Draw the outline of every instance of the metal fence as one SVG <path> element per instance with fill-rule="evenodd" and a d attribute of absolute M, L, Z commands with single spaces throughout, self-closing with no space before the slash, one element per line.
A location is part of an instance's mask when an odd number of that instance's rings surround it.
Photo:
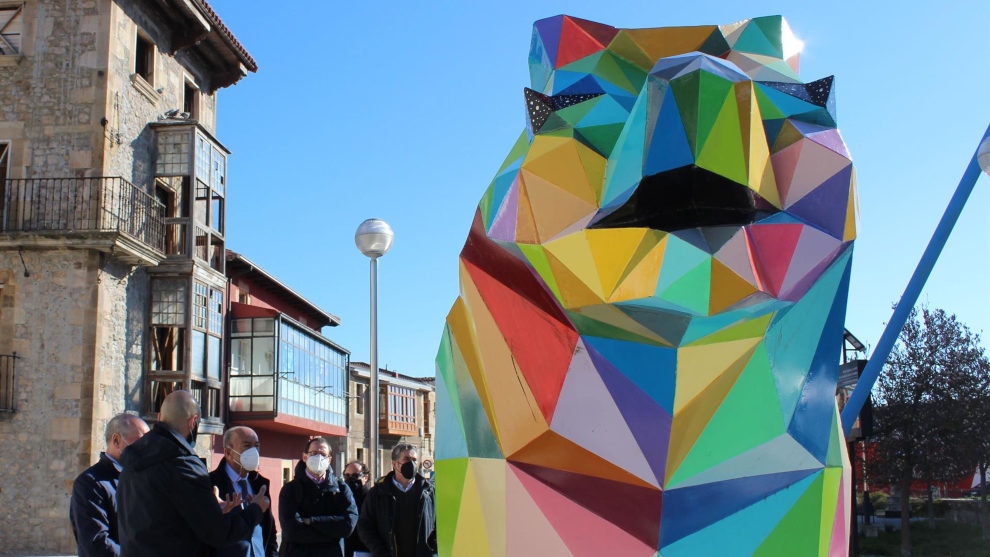
<path fill-rule="evenodd" d="M 15 362 L 18 358 L 16 352 L 10 355 L 0 354 L 0 412 L 11 412 L 15 411 Z"/>
<path fill-rule="evenodd" d="M 111 232 L 125 234 L 164 254 L 165 244 L 164 204 L 121 177 L 93 177 L 88 178 L 46 178 L 10 179 L 0 183 L 0 232 L 59 232 L 66 233 Z"/>

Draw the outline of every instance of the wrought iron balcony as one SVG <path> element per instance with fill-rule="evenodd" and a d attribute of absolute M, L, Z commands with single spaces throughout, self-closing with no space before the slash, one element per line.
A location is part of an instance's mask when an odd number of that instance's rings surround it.
<path fill-rule="evenodd" d="M 90 177 L 86 178 L 46 178 L 10 179 L 0 183 L 0 246 L 40 246 L 89 248 L 111 253 L 130 264 L 157 265 L 165 258 L 165 207 L 161 202 L 121 177 Z"/>

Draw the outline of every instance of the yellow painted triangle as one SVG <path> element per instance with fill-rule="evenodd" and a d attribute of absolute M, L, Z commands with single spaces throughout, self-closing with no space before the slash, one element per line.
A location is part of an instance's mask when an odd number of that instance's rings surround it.
<path fill-rule="evenodd" d="M 622 272 L 626 269 L 649 229 L 643 228 L 613 228 L 611 229 L 588 229 L 583 232 L 587 239 L 587 243 L 597 270 L 603 294 L 611 294 L 620 280 Z"/>
<path fill-rule="evenodd" d="M 452 550 L 452 555 L 469 555 L 481 557 L 490 556 L 488 535 L 485 526 L 478 486 L 478 478 L 470 459 L 466 474 Z M 482 482 L 489 480 L 483 477 Z"/>
<path fill-rule="evenodd" d="M 685 346 L 698 346 L 707 345 L 749 338 L 762 338 L 765 334 L 768 327 L 775 313 L 770 313 L 752 320 L 747 320 L 740 323 L 699 339 Z"/>
<path fill-rule="evenodd" d="M 502 334 L 483 299 L 466 270 L 462 261 L 461 287 L 462 297 L 470 311 L 478 341 L 478 351 L 481 364 L 480 368 L 492 411 L 489 415 L 495 417 L 489 421 L 499 426 L 499 443 L 504 454 L 509 454 L 521 448 L 547 431 L 549 427 L 525 379 L 520 372 Z"/>
<path fill-rule="evenodd" d="M 600 322 L 623 330 L 640 337 L 647 339 L 660 346 L 673 347 L 673 344 L 668 341 L 630 317 L 615 306 L 605 303 L 597 305 L 588 305 L 575 310 L 578 314 Z"/>
<path fill-rule="evenodd" d="M 716 26 L 695 26 L 691 27 L 679 27 L 632 29 L 625 30 L 650 60 L 655 61 L 665 57 L 691 52 L 697 50 L 717 28 Z"/>
<path fill-rule="evenodd" d="M 668 456 L 665 473 L 665 482 L 671 479 L 689 452 L 736 381 L 752 355 L 759 340 L 755 340 L 751 348 L 710 381 L 700 393 L 678 406 L 677 394 L 675 394 L 675 412 L 672 422 Z M 678 367 L 677 390 L 680 391 L 680 353 L 686 349 L 682 348 L 678 350 Z M 699 349 L 687 348 L 693 351 L 707 350 L 712 351 L 713 346 L 706 346 Z M 741 343 L 747 341 L 735 341 Z"/>
<path fill-rule="evenodd" d="M 822 510 L 820 517 L 819 556 L 828 557 L 835 518 L 835 514 L 840 500 L 844 498 L 844 494 L 839 493 L 842 476 L 843 468 L 825 468 L 823 477 Z"/>
<path fill-rule="evenodd" d="M 604 297 L 601 283 L 599 279 L 597 266 L 585 230 L 577 233 L 567 235 L 544 244 L 545 251 L 551 255 L 597 295 L 600 300 Z"/>
<path fill-rule="evenodd" d="M 743 133 L 748 136 L 746 157 L 748 178 L 748 185 L 764 199 L 776 207 L 781 208 L 777 187 L 761 113 L 754 92 L 752 82 L 736 83 L 737 96 L 740 95 L 740 89 L 745 89 L 745 102 L 739 101 L 739 110 Z"/>
<path fill-rule="evenodd" d="M 713 315 L 738 302 L 756 291 L 756 288 L 715 258 L 712 258 L 709 309 L 709 315 Z"/>
<path fill-rule="evenodd" d="M 656 286 L 659 276 L 667 243 L 667 234 L 663 232 L 650 230 L 644 238 L 630 262 L 629 266 L 620 279 L 619 283 L 608 298 L 609 302 L 618 302 L 628 300 L 633 300 L 655 295 Z"/>
<path fill-rule="evenodd" d="M 480 478 L 476 483 L 489 546 L 489 554 L 494 557 L 506 557 L 506 461 L 501 459 L 470 458 L 469 463 L 469 469 L 473 469 L 475 478 Z"/>
<path fill-rule="evenodd" d="M 674 407 L 674 413 L 676 414 L 702 392 L 707 390 L 714 381 L 736 366 L 744 366 L 762 338 L 748 338 L 711 345 L 682 347 L 678 350 Z"/>
<path fill-rule="evenodd" d="M 520 175 L 518 179 L 518 192 L 517 211 L 515 241 L 519 243 L 536 244 L 541 243 L 538 235 L 533 215 L 527 188 Z"/>
<path fill-rule="evenodd" d="M 554 136 L 536 135 L 533 141 L 530 145 L 527 151 L 523 162 L 523 166 L 535 159 L 541 158 L 559 148 L 563 145 L 572 140 L 571 138 Z"/>
<path fill-rule="evenodd" d="M 598 169 L 592 164 L 592 174 L 597 176 L 597 181 L 601 181 L 604 174 L 604 158 L 574 139 L 546 136 L 537 136 L 538 139 L 553 140 L 558 144 L 549 151 L 538 156 L 528 154 L 521 168 L 523 172 L 543 178 L 547 182 L 568 193 L 583 200 L 589 204 L 597 204 L 597 196 L 589 181 L 589 177 L 579 153 L 582 149 L 591 153 L 598 159 L 597 163 Z M 592 159 L 588 156 L 588 163 L 592 163 Z M 598 189 L 602 187 L 599 182 Z"/>
<path fill-rule="evenodd" d="M 546 242 L 583 218 L 589 217 L 597 211 L 598 207 L 584 200 L 570 194 L 542 178 L 532 174 L 525 169 L 520 172 L 520 182 L 524 182 L 533 212 L 537 234 L 542 242 Z"/>
<path fill-rule="evenodd" d="M 591 289 L 592 287 L 586 284 L 563 263 L 548 251 L 546 254 L 547 260 L 560 292 L 560 302 L 566 309 L 572 309 L 590 305 L 595 305 L 603 303 L 602 297 Z M 592 276 L 593 280 L 597 281 L 597 276 Z"/>
<path fill-rule="evenodd" d="M 474 384 L 480 401 L 485 411 L 497 441 L 501 447 L 500 426 L 494 418 L 493 406 L 488 386 L 485 381 L 485 376 L 482 372 L 483 366 L 479 353 L 478 340 L 472 325 L 472 316 L 462 294 L 455 301 L 454 305 L 447 317 L 447 323 L 454 341 L 457 345 Z M 461 282 L 462 286 L 472 281 L 461 262 L 460 267 Z"/>
<path fill-rule="evenodd" d="M 575 141 L 576 150 L 578 157 L 581 162 L 589 187 L 593 197 L 591 202 L 597 206 L 600 205 L 603 191 L 605 173 L 607 161 L 603 156 L 582 143 Z"/>
<path fill-rule="evenodd" d="M 856 170 L 853 166 L 851 183 L 847 205 L 843 241 L 846 242 L 854 240 L 857 234 L 857 222 L 859 219 L 859 211 L 856 181 Z"/>
<path fill-rule="evenodd" d="M 655 61 L 646 55 L 630 36 L 628 30 L 623 29 L 618 32 L 608 45 L 608 50 L 614 54 L 622 58 L 647 71 L 653 67 Z"/>

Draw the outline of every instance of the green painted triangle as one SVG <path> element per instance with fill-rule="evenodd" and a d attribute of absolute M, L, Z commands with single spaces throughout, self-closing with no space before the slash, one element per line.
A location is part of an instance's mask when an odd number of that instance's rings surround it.
<path fill-rule="evenodd" d="M 437 543 L 440 554 L 451 555 L 456 531 L 456 522 L 459 512 L 469 460 L 467 457 L 447 460 L 436 460 L 435 469 L 438 480 L 436 484 L 436 511 L 439 517 L 443 517 L 443 527 L 437 529 Z"/>
<path fill-rule="evenodd" d="M 783 18 L 779 15 L 767 16 L 753 18 L 750 23 L 750 27 L 754 25 L 758 27 L 770 47 L 769 55 L 783 58 L 782 44 L 783 40 L 782 32 L 783 26 Z"/>
<path fill-rule="evenodd" d="M 777 106 L 767 95 L 761 87 L 755 87 L 756 97 L 762 119 L 765 120 L 779 120 L 787 117 L 787 114 L 780 110 Z"/>
<path fill-rule="evenodd" d="M 829 444 L 828 450 L 825 463 L 827 467 L 836 467 L 841 468 L 843 464 L 841 445 L 842 441 L 839 431 L 838 422 L 838 412 L 833 412 Z"/>
<path fill-rule="evenodd" d="M 688 344 L 685 346 L 696 346 L 713 344 L 730 341 L 764 336 L 769 325 L 774 315 L 772 312 L 766 315 L 731 326 L 699 339 Z"/>
<path fill-rule="evenodd" d="M 699 91 L 701 72 L 696 71 L 676 78 L 670 82 L 670 89 L 673 93 L 684 130 L 692 152 L 696 155 L 700 146 L 698 135 Z"/>
<path fill-rule="evenodd" d="M 787 430 L 780 410 L 767 354 L 764 345 L 760 343 L 731 389 L 673 476 L 667 483 L 674 485 L 779 436 Z"/>
<path fill-rule="evenodd" d="M 818 472 L 815 479 L 804 493 L 776 527 L 757 549 L 754 553 L 754 557 L 777 557 L 785 555 L 799 555 L 803 556 L 818 555 L 819 539 L 819 528 L 821 517 L 822 490 L 824 482 L 824 472 Z"/>
<path fill-rule="evenodd" d="M 780 39 L 780 34 L 779 23 L 776 34 L 777 40 L 775 45 L 768 37 L 754 19 L 749 22 L 733 46 L 734 50 L 756 54 L 781 58 L 782 54 Z"/>
<path fill-rule="evenodd" d="M 575 104 L 556 111 L 554 115 L 559 117 L 570 125 L 575 126 L 590 112 L 594 109 L 597 103 L 597 99 L 591 99 L 591 100 Z"/>
<path fill-rule="evenodd" d="M 456 395 L 457 384 L 448 384 L 446 378 L 451 374 L 442 372 L 438 363 L 438 371 L 436 375 L 436 395 L 437 399 L 436 416 L 436 438 L 435 455 L 437 459 L 466 458 L 468 455 L 468 451 L 459 409 L 459 402 Z M 440 351 L 447 351 L 446 355 L 438 354 L 438 360 L 443 359 L 450 361 L 449 348 L 442 345 Z"/>
<path fill-rule="evenodd" d="M 637 69 L 633 76 L 638 78 L 638 82 L 630 79 L 627 66 L 631 66 L 626 62 L 621 60 L 606 50 L 602 52 L 600 57 L 594 69 L 595 75 L 604 78 L 613 84 L 631 93 L 638 93 L 642 86 L 642 82 L 646 75 Z"/>
<path fill-rule="evenodd" d="M 702 153 L 710 135 L 715 132 L 714 128 L 725 112 L 727 104 L 731 101 L 734 111 L 735 103 L 735 96 L 732 82 L 724 78 L 702 70 L 699 77 L 700 81 L 699 88 L 698 109 L 697 138 L 693 153 L 697 158 Z M 738 135 L 738 114 L 736 114 L 737 130 Z"/>
<path fill-rule="evenodd" d="M 530 144 L 526 131 L 523 130 L 510 150 L 510 152 L 496 173 L 497 175 L 502 173 L 514 163 L 520 163 L 528 151 Z"/>
<path fill-rule="evenodd" d="M 578 127 L 576 130 L 575 137 L 581 140 L 586 145 L 605 157 L 610 156 L 612 150 L 624 126 L 622 123 L 605 125 Z"/>
<path fill-rule="evenodd" d="M 738 110 L 734 95 L 726 97 L 717 118 L 712 124 L 710 129 L 705 135 L 704 143 L 700 151 L 697 155 L 696 165 L 743 185 L 748 185 L 748 175 L 744 148 L 747 142 L 742 139 Z M 705 133 L 703 129 L 698 133 Z"/>
<path fill-rule="evenodd" d="M 581 336 L 590 336 L 620 340 L 655 346 L 669 347 L 669 345 L 633 333 L 625 329 L 599 321 L 576 312 L 571 311 L 567 311 L 568 317 Z"/>
<path fill-rule="evenodd" d="M 707 259 L 711 258 L 710 254 L 674 235 L 668 235 L 661 270 L 655 291 L 662 292 L 688 272 Z"/>
<path fill-rule="evenodd" d="M 711 258 L 707 257 L 703 262 L 687 273 L 660 294 L 660 298 L 678 305 L 699 314 L 706 314 L 709 306 L 711 263 Z"/>
<path fill-rule="evenodd" d="M 542 135 L 550 135 L 554 132 L 562 130 L 568 130 L 572 128 L 573 124 L 569 122 L 555 112 L 550 115 L 538 131 Z"/>
<path fill-rule="evenodd" d="M 447 403 L 451 406 L 459 424 L 463 428 L 459 398 L 456 396 L 457 390 L 456 374 L 454 368 L 451 343 L 452 341 L 449 326 L 445 325 L 435 362 L 438 375 L 450 389 L 448 392 L 448 399 L 439 403 Z"/>
<path fill-rule="evenodd" d="M 486 412 L 478 394 L 475 385 L 455 339 L 451 336 L 451 351 L 453 367 L 456 377 L 457 391 L 460 397 L 461 415 L 469 456 L 485 458 L 502 458 L 502 454 L 492 429 Z"/>
<path fill-rule="evenodd" d="M 561 295 L 548 261 L 544 250 L 541 245 L 533 244 L 517 244 L 518 248 L 537 272 L 559 301 Z"/>
<path fill-rule="evenodd" d="M 494 192 L 494 182 L 488 186 L 479 203 L 479 210 L 482 217 L 486 231 L 490 228 L 494 216 L 491 212 L 491 203 Z"/>

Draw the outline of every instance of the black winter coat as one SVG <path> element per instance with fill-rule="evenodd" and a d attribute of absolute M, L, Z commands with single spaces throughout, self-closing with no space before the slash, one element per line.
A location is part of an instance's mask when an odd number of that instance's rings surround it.
<path fill-rule="evenodd" d="M 157 423 L 152 430 L 127 448 L 119 459 L 123 468 L 118 485 L 118 519 L 123 557 L 195 557 L 215 555 L 215 548 L 232 541 L 249 538 L 261 518 L 262 511 L 256 503 L 223 515 L 214 494 L 207 467 L 187 442 L 165 424 Z"/>
<path fill-rule="evenodd" d="M 359 534 L 356 529 L 345 541 L 345 557 L 353 557 L 354 551 L 368 552 L 368 549 L 360 538 Z M 352 491 L 359 513 L 369 489 L 368 485 L 361 485 L 356 488 L 350 484 L 348 484 Z"/>
<path fill-rule="evenodd" d="M 296 466 L 294 479 L 282 487 L 279 496 L 279 520 L 282 530 L 282 542 L 279 552 L 280 557 L 343 557 L 345 539 L 354 531 L 358 518 L 358 511 L 352 493 L 345 483 L 336 479 L 327 471 L 324 482 L 317 484 L 306 474 L 305 464 L 301 462 Z M 301 519 L 312 519 L 310 524 L 302 523 Z"/>
<path fill-rule="evenodd" d="M 80 557 L 118 557 L 120 553 L 117 519 L 117 504 L 116 495 L 119 473 L 110 458 L 101 452 L 99 461 L 78 476 L 74 482 L 70 503 L 70 521 Z"/>
<path fill-rule="evenodd" d="M 264 547 L 265 557 L 277 557 L 277 532 L 271 507 L 262 514 L 261 523 Z M 213 485 L 217 487 L 221 498 L 225 498 L 229 495 L 237 493 L 226 470 L 227 460 L 223 458 L 213 472 L 210 473 L 210 479 Z M 237 557 L 250 555 L 251 547 L 251 539 L 243 540 L 238 540 L 222 546 L 218 552 L 218 557 Z M 263 485 L 266 489 L 267 496 L 271 497 L 270 481 L 255 471 L 248 473 L 247 480 L 253 492 L 257 494 Z"/>
<path fill-rule="evenodd" d="M 393 539 L 393 531 L 396 521 L 395 505 L 398 491 L 393 482 L 395 472 L 393 471 L 378 480 L 368 494 L 361 510 L 358 526 L 358 532 L 373 557 L 392 557 L 396 555 Z M 437 553 L 435 503 L 434 485 L 432 481 L 418 474 L 413 489 L 419 498 L 416 557 L 434 557 Z"/>

